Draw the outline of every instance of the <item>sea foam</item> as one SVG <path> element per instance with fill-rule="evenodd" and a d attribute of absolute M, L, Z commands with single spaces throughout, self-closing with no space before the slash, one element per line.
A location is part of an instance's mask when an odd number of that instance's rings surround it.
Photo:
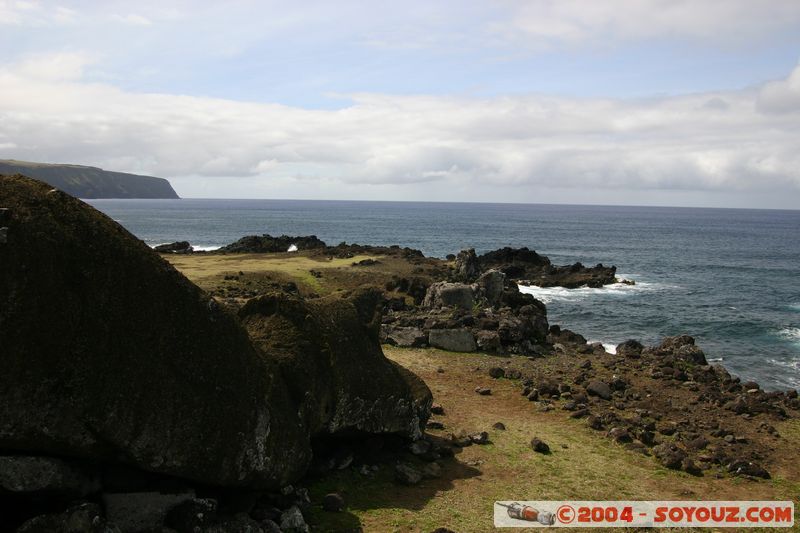
<path fill-rule="evenodd" d="M 796 344 L 800 344 L 800 328 L 784 328 L 778 332 L 778 336 L 786 340 L 788 340 Z"/>
<path fill-rule="evenodd" d="M 672 287 L 665 284 L 657 283 L 641 282 L 637 281 L 635 285 L 620 283 L 609 284 L 599 288 L 583 287 L 572 289 L 561 287 L 540 287 L 532 285 L 519 285 L 520 292 L 532 295 L 545 304 L 557 301 L 579 301 L 601 295 L 605 295 L 615 297 L 623 297 L 643 292 L 652 292 Z"/>

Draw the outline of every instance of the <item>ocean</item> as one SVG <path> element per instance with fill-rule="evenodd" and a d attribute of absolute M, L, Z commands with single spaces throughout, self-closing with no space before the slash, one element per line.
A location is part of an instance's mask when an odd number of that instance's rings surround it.
<path fill-rule="evenodd" d="M 651 345 L 664 336 L 686 333 L 695 337 L 710 361 L 717 361 L 744 379 L 754 379 L 767 389 L 800 388 L 800 211 L 559 205 L 272 200 L 94 200 L 88 201 L 150 245 L 186 239 L 200 249 L 216 248 L 249 234 L 315 235 L 333 246 L 341 242 L 382 245 L 397 244 L 422 250 L 428 256 L 442 257 L 470 246 L 480 253 L 505 246 L 528 247 L 548 256 L 556 264 L 574 263 L 617 265 L 618 276 L 635 280 L 636 286 L 617 284 L 598 289 L 524 288 L 547 304 L 549 321 L 583 334 L 587 339 L 611 346 L 633 337 Z"/>

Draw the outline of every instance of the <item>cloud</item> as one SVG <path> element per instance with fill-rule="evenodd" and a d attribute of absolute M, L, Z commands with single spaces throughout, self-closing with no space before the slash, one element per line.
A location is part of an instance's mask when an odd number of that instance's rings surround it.
<path fill-rule="evenodd" d="M 347 108 L 323 110 L 180 95 L 128 93 L 113 86 L 82 81 L 78 76 L 89 59 L 80 55 L 41 56 L 0 70 L 0 157 L 44 161 L 74 162 L 163 176 L 251 177 L 254 181 L 289 179 L 337 181 L 346 184 L 390 184 L 441 183 L 456 187 L 485 186 L 527 186 L 617 189 L 735 190 L 800 189 L 800 108 L 797 94 L 800 66 L 784 80 L 751 90 L 708 93 L 643 100 L 569 98 L 539 95 L 487 98 L 355 94 Z"/>
<path fill-rule="evenodd" d="M 508 0 L 502 3 L 508 10 L 506 14 L 488 24 L 493 34 L 523 43 L 535 48 L 544 48 L 559 44 L 618 44 L 625 41 L 670 38 L 692 38 L 721 43 L 749 43 L 751 39 L 768 36 L 777 31 L 792 30 L 800 21 L 800 3 L 795 0 L 766 0 L 760 3 L 749 0 L 608 0 L 600 1 L 569 0 Z"/>
<path fill-rule="evenodd" d="M 59 81 L 64 80 L 76 80 L 82 77 L 85 67 L 94 62 L 93 55 L 75 52 L 59 52 L 61 53 L 39 54 L 30 55 L 13 65 L 10 69 L 23 79 Z"/>
<path fill-rule="evenodd" d="M 148 26 L 152 25 L 152 21 L 148 18 L 142 15 L 133 13 L 130 13 L 125 15 L 117 14 L 112 15 L 112 20 L 135 26 Z"/>
<path fill-rule="evenodd" d="M 800 113 L 800 68 L 798 66 L 786 80 L 781 80 L 768 83 L 764 85 L 759 94 L 757 101 L 757 105 L 760 110 L 767 113 L 792 113 L 796 114 Z"/>
<path fill-rule="evenodd" d="M 58 5 L 43 6 L 41 2 L 24 0 L 0 0 L 0 25 L 7 25 L 20 26 L 24 25 L 33 26 L 41 26 L 55 24 L 67 24 L 75 21 L 77 13 L 72 9 Z"/>

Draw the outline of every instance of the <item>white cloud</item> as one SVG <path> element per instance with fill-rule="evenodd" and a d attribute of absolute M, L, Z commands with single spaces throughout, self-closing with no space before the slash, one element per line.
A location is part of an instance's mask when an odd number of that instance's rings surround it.
<path fill-rule="evenodd" d="M 152 21 L 148 18 L 142 15 L 133 13 L 130 13 L 125 15 L 117 14 L 112 15 L 112 20 L 135 26 L 148 26 L 152 25 Z"/>
<path fill-rule="evenodd" d="M 772 113 L 796 113 L 800 112 L 800 67 L 795 69 L 787 79 L 771 82 L 764 85 L 760 92 L 757 102 L 759 109 L 765 112 Z"/>
<path fill-rule="evenodd" d="M 760 90 L 721 92 L 642 100 L 582 99 L 535 95 L 481 99 L 425 96 L 354 94 L 352 104 L 340 110 L 321 110 L 178 95 L 131 93 L 106 85 L 82 82 L 77 78 L 88 59 L 82 55 L 40 57 L 0 70 L 0 157 L 46 161 L 75 162 L 169 177 L 194 176 L 250 176 L 257 181 L 295 178 L 349 184 L 405 184 L 439 182 L 455 187 L 486 186 L 540 186 L 565 188 L 715 190 L 800 189 L 800 108 L 796 94 L 800 66 L 784 81 L 765 84 Z"/>
<path fill-rule="evenodd" d="M 564 43 L 616 44 L 620 41 L 688 37 L 723 43 L 749 42 L 752 38 L 767 36 L 773 32 L 793 28 L 800 20 L 800 3 L 796 0 L 765 0 L 756 2 L 751 0 L 610 0 L 597 1 L 576 0 L 508 0 L 502 3 L 509 9 L 509 16 L 491 22 L 490 26 L 494 33 L 505 38 L 511 38 L 538 48 Z"/>
<path fill-rule="evenodd" d="M 57 81 L 62 80 L 76 80 L 82 77 L 84 68 L 93 62 L 93 57 L 89 54 L 73 52 L 61 52 L 48 54 L 37 54 L 31 55 L 11 66 L 11 70 L 24 79 Z"/>
<path fill-rule="evenodd" d="M 40 1 L 18 0 L 0 0 L 0 25 L 9 25 L 20 26 L 24 25 L 33 26 L 41 26 L 53 24 L 69 24 L 76 20 L 77 13 L 72 9 L 59 5 L 54 5 L 44 6 Z"/>

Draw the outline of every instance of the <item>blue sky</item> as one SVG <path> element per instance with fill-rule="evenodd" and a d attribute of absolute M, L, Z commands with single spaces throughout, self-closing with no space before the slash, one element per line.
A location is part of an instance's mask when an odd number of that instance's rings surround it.
<path fill-rule="evenodd" d="M 182 196 L 382 199 L 594 203 L 800 208 L 800 2 L 781 0 L 558 0 L 443 2 L 61 2 L 0 0 L 0 158 L 77 163 L 168 177 Z"/>

